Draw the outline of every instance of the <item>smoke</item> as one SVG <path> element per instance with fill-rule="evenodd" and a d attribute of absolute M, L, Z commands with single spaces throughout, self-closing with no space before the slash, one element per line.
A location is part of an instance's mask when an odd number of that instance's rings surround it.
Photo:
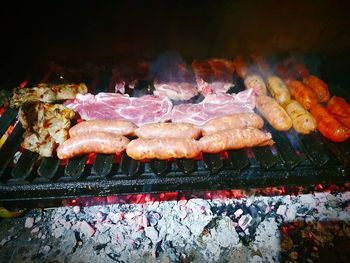
<path fill-rule="evenodd" d="M 195 78 L 191 66 L 188 66 L 179 53 L 174 51 L 168 51 L 158 56 L 152 64 L 150 68 L 149 77 L 151 79 L 160 82 L 188 82 L 195 83 Z"/>

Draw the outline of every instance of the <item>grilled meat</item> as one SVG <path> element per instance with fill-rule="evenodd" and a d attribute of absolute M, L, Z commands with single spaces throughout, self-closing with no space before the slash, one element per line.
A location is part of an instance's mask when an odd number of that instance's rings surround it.
<path fill-rule="evenodd" d="M 40 102 L 35 103 L 26 103 L 19 109 L 19 119 L 26 131 L 24 135 L 24 142 L 22 143 L 22 147 L 31 151 L 39 153 L 41 156 L 48 157 L 52 156 L 58 146 L 68 139 L 68 130 L 71 124 L 70 121 L 75 115 L 74 111 L 69 109 L 63 105 L 59 104 L 48 104 Z"/>
<path fill-rule="evenodd" d="M 47 84 L 41 83 L 37 87 L 29 88 L 17 88 L 14 90 L 12 98 L 10 100 L 10 107 L 15 108 L 19 107 L 25 103 L 33 103 L 38 102 L 51 103 L 62 100 L 69 99 L 74 99 L 78 93 L 83 93 L 81 94 L 87 93 L 88 90 L 86 85 L 82 83 L 80 84 L 61 84 L 57 85 Z"/>

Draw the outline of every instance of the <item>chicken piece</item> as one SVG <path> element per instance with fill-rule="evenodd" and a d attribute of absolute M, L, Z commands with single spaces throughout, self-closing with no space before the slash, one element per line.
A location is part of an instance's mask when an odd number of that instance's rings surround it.
<path fill-rule="evenodd" d="M 69 99 L 74 99 L 77 94 L 80 93 L 85 94 L 88 90 L 86 84 L 80 83 L 82 84 L 64 84 L 54 85 L 44 84 L 40 84 L 36 87 L 30 88 L 17 88 L 14 90 L 12 98 L 10 100 L 10 107 L 15 108 L 19 107 L 25 103 L 33 103 L 38 102 L 51 103 L 62 100 Z"/>
<path fill-rule="evenodd" d="M 60 104 L 47 104 L 39 102 L 37 103 L 26 103 L 20 108 L 19 115 L 19 119 L 26 131 L 24 135 L 24 140 L 22 144 L 22 147 L 28 150 L 39 153 L 42 156 L 47 157 L 51 157 L 58 146 L 68 139 L 68 131 L 71 125 L 70 121 L 75 115 L 74 111 Z"/>

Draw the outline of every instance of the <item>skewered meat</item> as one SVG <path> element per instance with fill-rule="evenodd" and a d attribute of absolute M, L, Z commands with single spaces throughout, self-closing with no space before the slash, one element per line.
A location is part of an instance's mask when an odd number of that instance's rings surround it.
<path fill-rule="evenodd" d="M 112 154 L 121 152 L 125 150 L 127 145 L 129 141 L 126 137 L 122 136 L 116 136 L 115 134 L 102 132 L 92 132 L 87 134 L 81 135 L 71 138 L 67 140 L 57 148 L 57 154 L 58 158 L 63 159 L 71 158 L 79 155 L 91 153 Z"/>
<path fill-rule="evenodd" d="M 97 132 L 104 132 L 113 133 L 113 134 L 118 136 L 123 135 L 125 136 L 134 135 L 135 130 L 137 127 L 135 124 L 129 121 L 125 120 L 91 120 L 87 121 L 81 122 L 80 123 L 72 127 L 69 131 L 70 138 L 71 137 L 73 137 L 90 133 Z"/>
<path fill-rule="evenodd" d="M 304 134 L 308 134 L 316 130 L 317 129 L 317 125 L 316 121 L 310 113 L 306 110 L 305 110 L 301 104 L 294 100 L 291 100 L 289 104 L 287 105 L 286 105 L 285 109 L 292 120 L 293 124 L 293 128 L 299 133 Z"/>
<path fill-rule="evenodd" d="M 331 114 L 332 112 L 332 114 L 346 118 L 350 118 L 350 104 L 347 103 L 345 99 L 337 96 L 334 96 L 328 101 L 327 108 Z"/>
<path fill-rule="evenodd" d="M 235 70 L 238 76 L 243 79 L 248 75 L 248 68 L 246 63 L 244 59 L 243 58 L 239 56 L 234 59 L 233 64 L 235 68 Z"/>
<path fill-rule="evenodd" d="M 330 96 L 330 93 L 327 84 L 317 77 L 312 75 L 309 76 L 303 79 L 303 82 L 307 85 L 314 91 L 318 98 L 318 101 L 321 102 L 326 102 L 329 100 Z"/>
<path fill-rule="evenodd" d="M 39 153 L 41 156 L 48 157 L 52 156 L 58 146 L 68 139 L 68 130 L 71 124 L 70 120 L 74 117 L 75 113 L 63 105 L 59 104 L 47 104 L 39 102 L 37 103 L 26 103 L 19 109 L 19 119 L 26 131 L 24 135 L 24 142 L 22 143 L 22 147 L 31 151 Z"/>
<path fill-rule="evenodd" d="M 60 100 L 73 99 L 80 93 L 83 94 L 87 92 L 87 87 L 84 83 L 78 84 L 68 84 L 52 85 L 42 83 L 36 87 L 30 88 L 16 88 L 12 97 L 10 100 L 10 107 L 16 108 L 20 107 L 24 103 L 30 103 L 39 102 L 52 103 Z"/>
<path fill-rule="evenodd" d="M 163 120 L 170 120 L 173 122 L 187 123 L 191 123 L 200 126 L 204 124 L 208 121 L 212 119 L 225 116 L 231 114 L 246 112 L 252 112 L 255 107 L 255 97 L 253 94 L 253 90 L 248 90 L 235 94 L 225 94 L 215 95 L 217 94 L 208 95 L 202 102 L 195 104 L 183 104 L 174 106 L 174 107 L 170 114 L 164 117 Z"/>
<path fill-rule="evenodd" d="M 287 87 L 284 83 L 279 77 L 275 76 L 272 75 L 272 76 L 267 77 L 267 86 L 271 94 L 282 106 L 286 105 L 290 102 L 291 98 L 290 92 L 289 91 Z"/>
<path fill-rule="evenodd" d="M 232 129 L 241 129 L 250 127 L 257 128 L 262 128 L 264 124 L 264 122 L 261 117 L 254 113 L 237 113 L 239 114 L 234 114 L 210 120 L 202 127 L 202 132 L 203 136 L 205 136 L 213 134 L 220 131 Z"/>
<path fill-rule="evenodd" d="M 88 120 L 99 119 L 128 120 L 134 123 L 138 126 L 141 126 L 147 123 L 154 123 L 162 121 L 163 118 L 169 114 L 172 108 L 172 104 L 168 97 L 162 96 L 156 96 L 148 95 L 137 98 L 119 94 L 111 93 L 100 93 L 96 95 L 88 94 L 83 95 L 78 94 L 75 100 L 66 101 L 65 105 L 79 113 L 82 119 Z"/>
<path fill-rule="evenodd" d="M 293 98 L 299 102 L 301 104 L 302 104 L 305 109 L 309 110 L 310 108 L 318 103 L 318 100 L 316 95 L 314 91 L 309 87 L 303 83 L 299 81 L 293 80 L 289 80 L 288 82 L 287 80 L 287 85 L 291 94 Z"/>
<path fill-rule="evenodd" d="M 232 129 L 218 132 L 211 135 L 205 136 L 201 138 L 199 142 L 201 146 L 202 152 L 209 153 L 218 153 L 225 150 L 232 150 L 250 147 L 271 145 L 274 143 L 270 133 L 266 133 L 258 129 L 254 128 L 248 128 L 244 129 Z"/>
<path fill-rule="evenodd" d="M 138 137 L 150 139 L 151 138 L 172 138 L 195 139 L 201 136 L 201 129 L 194 125 L 189 123 L 155 123 L 151 124 L 146 124 L 136 130 L 135 133 Z"/>
<path fill-rule="evenodd" d="M 289 130 L 292 126 L 292 121 L 284 109 L 280 106 L 276 100 L 268 96 L 259 96 L 258 98 L 257 96 L 256 106 L 260 114 L 270 123 L 273 128 L 279 131 L 285 131 Z"/>
<path fill-rule="evenodd" d="M 198 91 L 194 84 L 184 82 L 180 83 L 181 82 L 171 82 L 169 83 L 154 83 L 155 90 L 154 90 L 153 94 L 159 96 L 165 96 L 173 100 L 189 100 L 198 94 Z"/>
<path fill-rule="evenodd" d="M 200 154 L 200 149 L 198 141 L 193 139 L 171 138 L 156 138 L 154 139 L 140 139 L 132 140 L 128 145 L 126 151 L 128 155 L 132 158 L 137 160 L 148 159 L 158 159 L 181 158 L 185 158 L 190 159 L 195 157 Z"/>
<path fill-rule="evenodd" d="M 246 89 L 253 89 L 258 96 L 267 94 L 267 89 L 265 84 L 263 80 L 259 75 L 255 74 L 253 75 L 248 75 L 244 80 L 244 82 Z"/>
<path fill-rule="evenodd" d="M 316 120 L 319 131 L 327 138 L 332 141 L 338 142 L 342 142 L 350 138 L 350 130 L 337 121 L 327 110 L 327 109 L 323 107 L 320 105 L 314 105 L 311 109 L 311 113 Z"/>

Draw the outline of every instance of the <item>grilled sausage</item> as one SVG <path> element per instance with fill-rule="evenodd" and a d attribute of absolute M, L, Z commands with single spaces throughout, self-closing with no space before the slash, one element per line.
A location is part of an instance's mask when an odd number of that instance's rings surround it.
<path fill-rule="evenodd" d="M 218 132 L 211 135 L 205 136 L 201 138 L 199 142 L 201 146 L 202 152 L 209 153 L 218 153 L 225 150 L 232 150 L 250 147 L 259 146 L 265 146 L 274 144 L 272 137 L 270 133 L 266 133 L 258 129 L 254 128 L 247 128 L 245 129 L 232 129 Z"/>
<path fill-rule="evenodd" d="M 350 129 L 350 117 L 348 116 L 349 117 L 345 117 L 334 115 L 333 115 L 336 119 L 338 121 L 343 125 L 349 129 Z"/>
<path fill-rule="evenodd" d="M 248 89 L 253 88 L 257 95 L 266 95 L 267 93 L 267 89 L 265 84 L 263 80 L 259 75 L 255 74 L 253 75 L 249 75 L 244 79 L 244 83 L 247 90 Z"/>
<path fill-rule="evenodd" d="M 303 82 L 307 85 L 314 91 L 317 96 L 319 102 L 326 102 L 329 100 L 330 96 L 330 93 L 327 84 L 317 77 L 312 75 L 309 76 L 303 79 Z"/>
<path fill-rule="evenodd" d="M 328 101 L 327 108 L 329 111 L 331 113 L 338 116 L 346 118 L 350 118 L 350 104 L 347 103 L 345 99 L 337 96 L 334 96 Z"/>
<path fill-rule="evenodd" d="M 309 72 L 307 68 L 302 64 L 301 63 L 298 63 L 294 64 L 293 72 L 294 71 L 296 76 L 298 76 L 302 78 L 305 78 L 309 76 Z"/>
<path fill-rule="evenodd" d="M 268 96 L 258 96 L 256 102 L 256 106 L 260 114 L 270 123 L 273 128 L 279 131 L 285 131 L 289 130 L 292 126 L 292 121 L 284 109 L 280 106 L 276 100 Z"/>
<path fill-rule="evenodd" d="M 350 130 L 337 121 L 327 110 L 327 109 L 323 107 L 320 105 L 316 105 L 311 108 L 311 113 L 315 119 L 316 119 L 318 128 L 322 135 L 329 139 L 329 140 L 337 142 L 342 142 L 346 140 L 350 137 Z"/>
<path fill-rule="evenodd" d="M 257 128 L 262 128 L 264 124 L 264 122 L 262 118 L 256 114 L 254 113 L 237 113 L 239 114 L 234 114 L 226 116 L 219 118 L 213 119 L 207 122 L 202 128 L 202 132 L 203 136 L 211 135 L 212 134 L 221 131 L 231 129 L 239 128 L 241 129 L 250 127 Z"/>
<path fill-rule="evenodd" d="M 69 133 L 70 137 L 74 137 L 80 135 L 97 132 L 106 132 L 111 133 L 115 135 L 123 135 L 127 136 L 129 135 L 133 135 L 135 130 L 137 127 L 135 124 L 127 120 L 89 120 L 80 123 L 72 127 L 69 131 Z"/>
<path fill-rule="evenodd" d="M 236 72 L 239 77 L 243 79 L 247 76 L 248 72 L 248 68 L 246 63 L 244 59 L 243 58 L 238 56 L 234 59 L 233 64 L 235 68 Z"/>
<path fill-rule="evenodd" d="M 136 160 L 149 159 L 154 159 L 154 158 L 163 160 L 171 158 L 185 158 L 189 159 L 198 156 L 200 153 L 200 148 L 197 140 L 191 139 L 171 138 L 149 139 L 140 139 L 140 138 L 130 142 L 127 147 L 126 151 L 128 155 L 132 158 Z"/>
<path fill-rule="evenodd" d="M 93 153 L 112 154 L 124 151 L 129 141 L 126 137 L 122 136 L 117 136 L 111 133 L 99 132 L 91 132 L 84 135 L 80 135 L 67 140 L 57 148 L 57 155 L 59 159 L 65 159 L 84 154 Z"/>
<path fill-rule="evenodd" d="M 293 80 L 289 80 L 291 81 L 287 81 L 287 85 L 291 94 L 293 98 L 303 105 L 304 108 L 308 110 L 314 105 L 318 104 L 318 100 L 316 95 L 312 89 L 303 83 L 299 81 Z"/>
<path fill-rule="evenodd" d="M 291 101 L 285 108 L 288 114 L 291 118 L 293 123 L 293 128 L 299 133 L 304 134 L 308 134 L 316 130 L 317 129 L 317 125 L 316 121 L 312 115 L 306 110 L 305 110 L 301 104 L 294 100 L 291 100 Z"/>
<path fill-rule="evenodd" d="M 147 124 L 137 129 L 136 129 L 135 133 L 138 137 L 143 138 L 172 138 L 195 139 L 201 136 L 201 129 L 193 124 L 187 123 L 150 123 L 152 124 Z"/>
<path fill-rule="evenodd" d="M 267 77 L 267 86 L 271 94 L 282 106 L 286 105 L 290 102 L 291 98 L 290 92 L 289 91 L 287 87 L 284 83 L 279 77 L 275 76 L 271 76 Z"/>

